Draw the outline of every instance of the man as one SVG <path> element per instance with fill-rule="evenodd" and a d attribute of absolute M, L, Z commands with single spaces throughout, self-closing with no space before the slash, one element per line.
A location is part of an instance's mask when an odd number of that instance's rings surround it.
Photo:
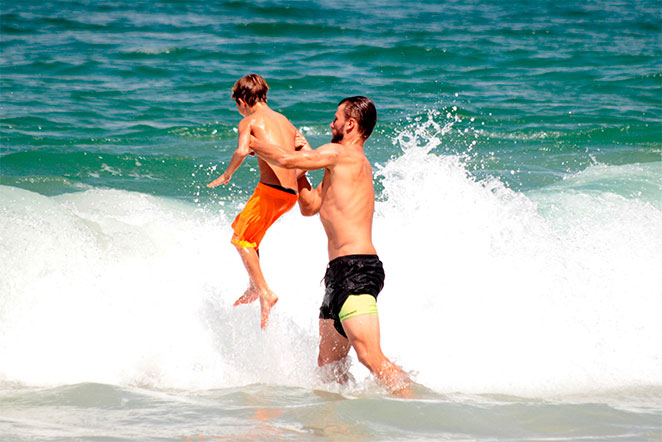
<path fill-rule="evenodd" d="M 261 327 L 265 329 L 271 309 L 279 298 L 269 289 L 260 267 L 259 254 L 259 245 L 269 227 L 283 214 L 290 210 L 297 201 L 297 178 L 295 170 L 272 165 L 259 158 L 260 181 L 253 194 L 242 211 L 236 218 L 232 225 L 234 232 L 231 242 L 237 248 L 250 279 L 250 286 L 233 305 L 248 304 L 259 298 L 261 309 Z M 226 171 L 217 179 L 206 186 L 213 187 L 228 183 L 232 175 L 241 164 L 246 156 L 252 153 L 249 147 L 251 135 L 257 139 L 277 144 L 288 152 L 295 150 L 295 137 L 298 132 L 285 116 L 270 109 L 267 103 L 266 95 L 269 88 L 264 78 L 256 74 L 250 74 L 238 80 L 232 90 L 232 96 L 235 100 L 239 113 L 244 117 L 239 124 L 238 129 L 239 135 L 238 146 L 231 159 Z"/>
<path fill-rule="evenodd" d="M 366 97 L 351 97 L 340 101 L 332 125 L 332 142 L 312 151 L 299 134 L 298 144 L 306 144 L 306 150 L 298 151 L 253 137 L 250 146 L 259 157 L 278 167 L 305 170 L 325 169 L 323 182 L 313 190 L 305 175 L 298 177 L 299 203 L 302 214 L 310 216 L 318 213 L 328 238 L 329 263 L 325 276 L 326 293 L 320 311 L 320 338 L 318 366 L 334 369 L 336 379 L 341 382 L 347 379 L 347 364 L 343 364 L 351 346 L 355 349 L 358 358 L 389 390 L 405 395 L 410 394 L 410 381 L 404 371 L 388 359 L 382 352 L 380 345 L 380 333 L 376 302 L 376 297 L 383 287 L 384 271 L 372 242 L 372 225 L 374 206 L 374 192 L 371 166 L 362 149 L 374 127 L 377 117 L 374 103 Z"/>

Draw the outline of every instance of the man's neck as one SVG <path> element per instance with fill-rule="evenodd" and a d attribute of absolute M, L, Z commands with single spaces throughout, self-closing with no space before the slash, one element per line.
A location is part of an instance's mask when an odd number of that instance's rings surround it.
<path fill-rule="evenodd" d="M 338 143 L 346 147 L 351 147 L 358 148 L 362 150 L 364 145 L 365 141 L 362 137 L 358 136 L 354 137 L 346 137 Z"/>

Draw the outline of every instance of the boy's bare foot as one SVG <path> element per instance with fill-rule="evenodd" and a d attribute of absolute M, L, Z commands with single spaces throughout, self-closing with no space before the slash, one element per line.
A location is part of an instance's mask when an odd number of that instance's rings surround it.
<path fill-rule="evenodd" d="M 233 305 L 235 307 L 239 305 L 245 304 L 249 304 L 257 300 L 258 296 L 258 292 L 251 286 L 245 291 L 243 295 L 236 300 Z"/>
<path fill-rule="evenodd" d="M 260 296 L 261 314 L 261 328 L 265 330 L 270 312 L 273 307 L 278 300 L 276 294 L 271 291 L 266 291 Z"/>

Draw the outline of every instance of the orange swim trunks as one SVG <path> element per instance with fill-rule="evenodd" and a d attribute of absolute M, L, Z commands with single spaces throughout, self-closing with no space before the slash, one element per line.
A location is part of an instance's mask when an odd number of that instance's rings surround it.
<path fill-rule="evenodd" d="M 282 215 L 291 209 L 296 203 L 298 196 L 294 193 L 290 193 L 284 190 L 267 185 L 260 182 L 244 208 L 237 216 L 232 225 L 234 232 L 231 242 L 236 245 L 242 247 L 247 247 L 258 248 L 268 228 Z"/>

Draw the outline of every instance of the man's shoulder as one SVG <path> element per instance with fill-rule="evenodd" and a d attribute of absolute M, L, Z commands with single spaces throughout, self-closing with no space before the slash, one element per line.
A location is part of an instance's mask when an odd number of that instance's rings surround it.
<path fill-rule="evenodd" d="M 331 142 L 323 146 L 328 146 L 328 148 L 336 151 L 340 154 L 348 158 L 353 160 L 366 158 L 362 147 L 353 146 L 340 143 L 335 143 Z"/>
<path fill-rule="evenodd" d="M 331 169 L 336 167 L 347 163 L 347 154 L 346 147 L 341 144 L 332 142 L 320 146 L 313 150 L 319 155 L 321 155 L 329 159 L 329 165 L 325 168 Z"/>
<path fill-rule="evenodd" d="M 336 143 L 330 142 L 332 143 L 327 143 L 322 145 L 314 150 L 323 151 L 335 152 L 339 154 L 343 152 L 344 152 L 344 147 L 342 144 Z"/>

